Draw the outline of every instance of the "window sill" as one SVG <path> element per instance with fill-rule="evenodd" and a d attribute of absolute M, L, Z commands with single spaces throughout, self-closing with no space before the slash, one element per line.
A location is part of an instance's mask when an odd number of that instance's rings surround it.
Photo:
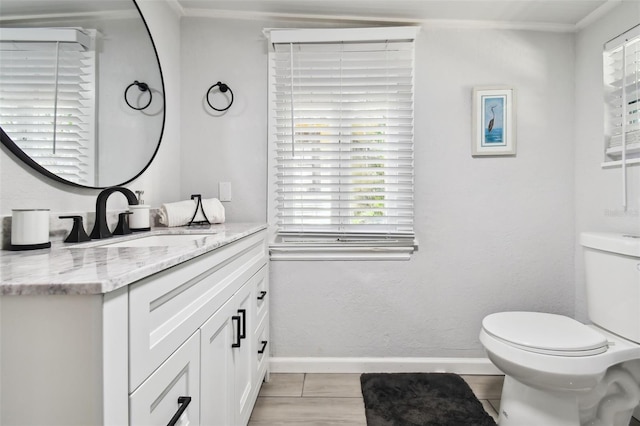
<path fill-rule="evenodd" d="M 377 261 L 386 260 L 410 260 L 412 254 L 419 247 L 416 239 L 401 242 L 387 243 L 360 241 L 356 243 L 320 241 L 292 242 L 286 242 L 278 241 L 279 237 L 276 237 L 276 241 L 272 242 L 269 247 L 271 261 L 322 261 L 345 260 L 362 261 L 373 260 Z"/>

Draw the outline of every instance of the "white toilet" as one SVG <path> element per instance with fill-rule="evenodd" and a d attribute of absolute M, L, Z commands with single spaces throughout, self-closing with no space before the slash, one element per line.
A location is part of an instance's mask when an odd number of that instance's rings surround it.
<path fill-rule="evenodd" d="M 620 234 L 602 233 L 582 233 L 581 242 L 584 249 L 588 317 L 593 324 L 585 325 L 565 316 L 533 312 L 503 312 L 489 315 L 483 319 L 480 337 L 491 361 L 506 375 L 502 395 L 498 424 L 502 426 L 570 426 L 586 425 L 601 426 L 628 426 L 634 409 L 640 402 L 640 238 Z"/>

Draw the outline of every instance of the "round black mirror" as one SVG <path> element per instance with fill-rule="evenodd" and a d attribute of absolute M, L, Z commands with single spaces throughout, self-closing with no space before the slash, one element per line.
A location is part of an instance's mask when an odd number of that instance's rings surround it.
<path fill-rule="evenodd" d="M 157 52 L 146 22 L 135 0 L 51 0 L 43 1 L 3 0 L 0 18 L 0 138 L 2 143 L 19 159 L 37 171 L 57 181 L 80 187 L 99 188 L 125 184 L 137 178 L 151 163 L 159 148 L 165 121 L 164 84 Z M 125 90 L 135 83 L 136 90 Z"/>

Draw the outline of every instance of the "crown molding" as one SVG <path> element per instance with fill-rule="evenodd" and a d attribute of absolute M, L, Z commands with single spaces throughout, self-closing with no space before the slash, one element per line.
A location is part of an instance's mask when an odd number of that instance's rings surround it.
<path fill-rule="evenodd" d="M 614 8 L 621 4 L 624 0 L 608 0 L 575 24 L 566 24 L 542 22 L 468 20 L 432 19 L 401 18 L 345 15 L 321 14 L 289 13 L 233 10 L 223 10 L 203 8 L 184 8 L 180 5 L 179 0 L 166 0 L 180 16 L 213 18 L 220 19 L 262 20 L 306 22 L 327 23 L 352 23 L 360 25 L 420 25 L 426 28 L 482 29 L 522 30 L 548 32 L 575 33 L 595 22 Z"/>
<path fill-rule="evenodd" d="M 309 22 L 332 23 L 355 23 L 361 25 L 420 25 L 426 28 L 485 29 L 526 30 L 533 31 L 570 33 L 579 30 L 574 24 L 559 24 L 540 22 L 504 21 L 460 20 L 395 18 L 343 15 L 329 15 L 267 12 L 251 11 L 221 10 L 194 8 L 185 8 L 183 16 L 188 17 L 198 17 L 222 19 L 261 20 Z M 609 2 L 618 2 L 622 0 L 609 0 Z"/>
<path fill-rule="evenodd" d="M 426 28 L 446 28 L 459 29 L 516 30 L 522 30 L 548 32 L 571 33 L 576 31 L 574 24 L 561 24 L 541 22 L 505 21 L 464 20 L 455 20 L 433 19 L 431 20 L 422 20 L 421 23 Z"/>
<path fill-rule="evenodd" d="M 581 20 L 575 25 L 576 31 L 578 31 L 588 26 L 622 3 L 622 0 L 607 0 L 607 2 L 603 4 L 589 14 Z"/>
<path fill-rule="evenodd" d="M 17 22 L 21 21 L 46 20 L 54 21 L 61 20 L 68 21 L 79 19 L 104 19 L 102 20 L 128 19 L 139 18 L 139 15 L 135 9 L 124 11 L 119 10 L 109 11 L 75 12 L 77 13 L 54 13 L 40 14 L 18 15 L 10 15 L 0 16 L 0 22 Z"/>
<path fill-rule="evenodd" d="M 326 22 L 347 22 L 366 23 L 403 24 L 417 24 L 421 20 L 411 19 L 387 18 L 343 15 L 304 14 L 298 13 L 286 13 L 251 11 L 202 9 L 198 8 L 186 8 L 184 16 L 191 17 L 199 17 L 229 19 L 254 20 L 260 19 L 264 20 L 285 21 L 303 21 Z"/>

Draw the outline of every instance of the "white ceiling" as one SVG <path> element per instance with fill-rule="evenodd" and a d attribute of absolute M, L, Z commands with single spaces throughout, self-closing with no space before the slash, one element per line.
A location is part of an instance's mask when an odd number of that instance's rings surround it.
<path fill-rule="evenodd" d="M 491 24 L 514 27 L 524 27 L 563 31 L 571 31 L 580 28 L 623 1 L 640 1 L 640 0 L 170 0 L 179 12 L 186 16 L 251 17 L 270 17 L 275 19 L 344 20 L 375 22 L 395 22 L 399 23 L 418 22 L 453 22 L 480 25 Z"/>

